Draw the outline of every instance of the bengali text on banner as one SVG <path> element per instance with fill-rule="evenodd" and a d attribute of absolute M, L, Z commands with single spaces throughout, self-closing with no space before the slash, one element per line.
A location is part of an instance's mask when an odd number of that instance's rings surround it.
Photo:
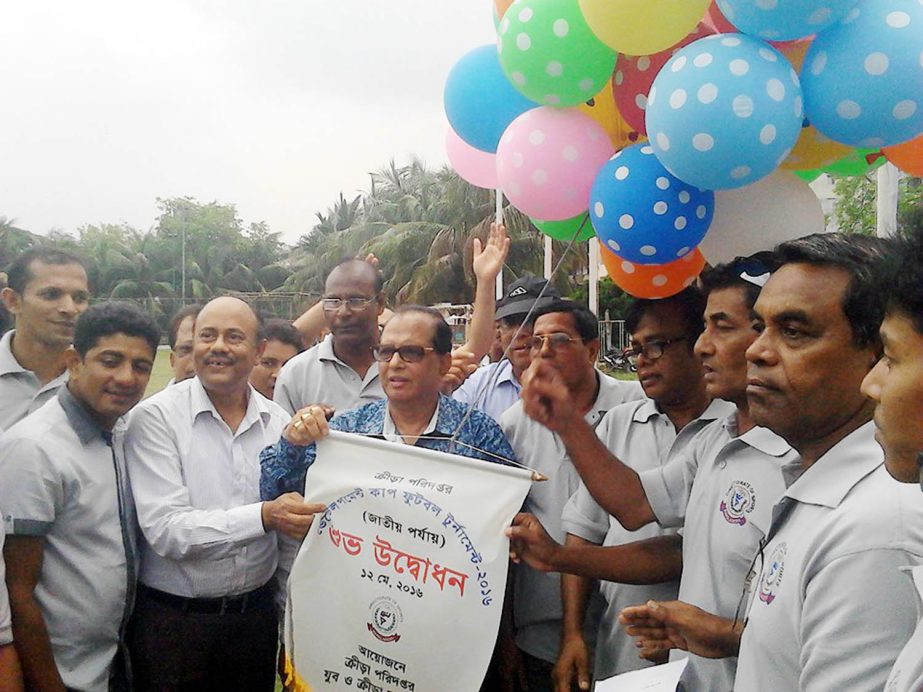
<path fill-rule="evenodd" d="M 307 475 L 306 501 L 326 503 L 327 511 L 317 516 L 291 570 L 285 625 L 286 663 L 289 688 L 300 690 L 436 691 L 477 692 L 487 668 L 497 635 L 507 576 L 508 541 L 503 532 L 520 508 L 532 480 L 530 471 L 390 442 L 335 432 L 318 443 L 317 459 Z"/>

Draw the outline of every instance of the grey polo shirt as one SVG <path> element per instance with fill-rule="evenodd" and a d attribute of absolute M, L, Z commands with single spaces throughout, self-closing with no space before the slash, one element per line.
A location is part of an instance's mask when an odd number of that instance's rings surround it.
<path fill-rule="evenodd" d="M 108 690 L 111 663 L 124 639 L 125 626 L 133 601 L 136 572 L 137 524 L 122 453 L 122 425 L 114 433 L 114 447 L 108 446 L 100 429 L 64 386 L 56 398 L 6 432 L 0 439 L 0 503 L 9 535 L 43 537 L 43 567 L 34 593 L 47 627 L 56 664 L 66 687 L 89 691 Z"/>
<path fill-rule="evenodd" d="M 5 530 L 4 525 L 0 522 L 0 646 L 10 644 L 13 640 L 11 624 L 11 614 L 5 580 L 5 569 L 2 550 L 5 538 Z"/>
<path fill-rule="evenodd" d="M 35 374 L 21 366 L 14 356 L 11 347 L 15 330 L 11 330 L 0 338 L 0 431 L 10 428 L 14 424 L 46 403 L 67 380 L 68 375 L 66 369 L 62 374 L 43 385 Z"/>
<path fill-rule="evenodd" d="M 733 405 L 721 400 L 713 401 L 698 418 L 690 422 L 678 433 L 667 415 L 661 412 L 653 400 L 645 399 L 622 404 L 608 412 L 597 429 L 597 434 L 606 446 L 618 459 L 638 472 L 662 466 L 672 457 L 683 452 L 701 429 L 717 418 L 723 418 L 734 410 Z M 593 677 L 600 679 L 652 665 L 639 657 L 631 637 L 627 636 L 616 620 L 623 608 L 644 603 L 649 600 L 676 600 L 678 593 L 679 581 L 649 585 L 630 585 L 600 580 L 600 590 L 608 605 L 599 625 Z M 600 545 L 613 546 L 675 533 L 675 529 L 662 528 L 653 523 L 636 531 L 628 531 L 595 501 L 583 482 L 563 510 L 562 525 L 566 532 Z"/>
<path fill-rule="evenodd" d="M 915 585 L 918 623 L 914 633 L 898 657 L 892 669 L 885 686 L 885 692 L 918 692 L 923 689 L 923 566 L 918 566 L 911 569 L 901 570 L 908 573 Z"/>
<path fill-rule="evenodd" d="M 804 472 L 775 507 L 769 539 L 762 550 L 745 629 L 741 642 L 736 684 L 737 690 L 801 690 L 807 692 L 882 689 L 894 662 L 916 625 L 914 585 L 898 569 L 903 566 L 923 564 L 923 507 L 918 486 L 896 482 L 883 467 L 883 453 L 874 439 L 874 425 L 870 422 L 845 437 Z"/>
<path fill-rule="evenodd" d="M 321 403 L 332 407 L 340 412 L 383 398 L 384 394 L 379 381 L 379 368 L 374 362 L 363 377 L 335 355 L 333 348 L 333 334 L 328 334 L 320 343 L 289 360 L 280 371 L 274 391 L 274 401 L 291 414 L 307 405 Z"/>
<path fill-rule="evenodd" d="M 577 489 L 580 479 L 563 443 L 557 435 L 524 414 L 521 401 L 513 405 L 501 418 L 501 425 L 520 461 L 548 476 L 547 481 L 533 483 L 522 508 L 536 515 L 553 538 L 561 543 L 564 539 L 561 517 L 565 504 Z M 558 657 L 562 621 L 562 605 L 559 573 L 542 573 L 523 564 L 514 565 L 514 597 L 513 610 L 517 644 L 526 653 L 553 663 Z M 597 426 L 609 410 L 625 402 L 642 398 L 643 393 L 638 382 L 621 381 L 597 372 L 600 386 L 596 401 L 585 417 L 590 426 Z M 589 641 L 593 641 L 604 604 L 598 593 L 589 610 L 585 630 Z"/>
<path fill-rule="evenodd" d="M 740 598 L 741 589 L 760 541 L 768 530 L 772 506 L 793 480 L 799 469 L 799 457 L 784 440 L 765 428 L 756 427 L 737 437 L 736 413 L 705 426 L 684 452 L 675 456 L 665 465 L 640 473 L 641 481 L 658 522 L 663 527 L 683 527 L 683 570 L 678 599 L 723 617 L 733 618 Z M 726 692 L 732 690 L 737 658 L 707 659 L 691 655 L 682 679 L 687 689 Z M 675 652 L 674 658 L 686 657 L 686 652 Z"/>

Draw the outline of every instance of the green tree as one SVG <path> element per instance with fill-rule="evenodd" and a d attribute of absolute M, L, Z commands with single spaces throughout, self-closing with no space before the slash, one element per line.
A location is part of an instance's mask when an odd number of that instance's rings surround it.
<path fill-rule="evenodd" d="M 837 197 L 833 214 L 837 227 L 844 232 L 874 236 L 876 232 L 876 214 L 877 184 L 874 175 L 839 178 L 834 181 L 834 191 Z M 898 231 L 904 233 L 913 213 L 923 205 L 923 180 L 905 176 L 898 181 Z"/>

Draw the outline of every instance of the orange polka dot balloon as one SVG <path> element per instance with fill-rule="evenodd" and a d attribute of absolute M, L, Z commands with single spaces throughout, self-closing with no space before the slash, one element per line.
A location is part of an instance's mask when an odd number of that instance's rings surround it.
<path fill-rule="evenodd" d="M 623 259 L 612 252 L 604 244 L 600 243 L 601 258 L 612 281 L 624 291 L 637 298 L 656 299 L 666 298 L 678 293 L 693 283 L 705 265 L 705 259 L 697 248 L 679 259 L 665 264 L 653 265 L 636 264 Z"/>

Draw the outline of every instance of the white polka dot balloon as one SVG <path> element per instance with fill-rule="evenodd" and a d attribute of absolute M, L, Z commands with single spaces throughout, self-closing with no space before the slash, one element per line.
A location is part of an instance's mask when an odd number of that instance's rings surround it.
<path fill-rule="evenodd" d="M 617 154 L 599 170 L 590 194 L 590 218 L 597 235 L 604 246 L 626 260 L 641 264 L 663 264 L 684 256 L 697 246 L 709 228 L 714 211 L 714 193 L 685 183 L 670 174 L 656 158 L 650 145 L 644 143 L 628 147 Z"/>
<path fill-rule="evenodd" d="M 701 39 L 679 51 L 660 71 L 651 89 L 646 110 L 646 127 L 655 154 L 668 170 L 683 181 L 704 189 L 730 189 L 749 184 L 769 174 L 784 160 L 798 139 L 803 121 L 802 93 L 797 74 L 783 55 L 763 41 L 741 34 L 721 34 Z"/>
<path fill-rule="evenodd" d="M 549 221 L 569 219 L 586 210 L 589 202 L 589 193 L 597 171 L 615 152 L 607 133 L 596 121 L 576 108 L 560 109 L 540 107 L 523 113 L 511 123 L 501 137 L 496 156 L 498 180 L 501 188 L 514 207 L 529 216 Z"/>
<path fill-rule="evenodd" d="M 560 107 L 575 106 L 588 100 L 601 90 L 611 76 L 616 58 L 614 51 L 599 40 L 588 26 L 575 0 L 518 0 L 508 9 L 499 25 L 498 47 L 500 63 L 511 84 L 526 97 L 543 105 Z"/>
<path fill-rule="evenodd" d="M 807 37 L 822 31 L 846 15 L 859 0 L 717 0 L 717 4 L 724 16 L 736 26 L 739 31 L 767 40 L 784 41 Z"/>
<path fill-rule="evenodd" d="M 817 129 L 831 139 L 854 147 L 875 148 L 897 144 L 912 139 L 923 131 L 923 0 L 861 0 L 841 22 L 819 35 L 809 49 L 802 71 L 806 116 Z"/>

